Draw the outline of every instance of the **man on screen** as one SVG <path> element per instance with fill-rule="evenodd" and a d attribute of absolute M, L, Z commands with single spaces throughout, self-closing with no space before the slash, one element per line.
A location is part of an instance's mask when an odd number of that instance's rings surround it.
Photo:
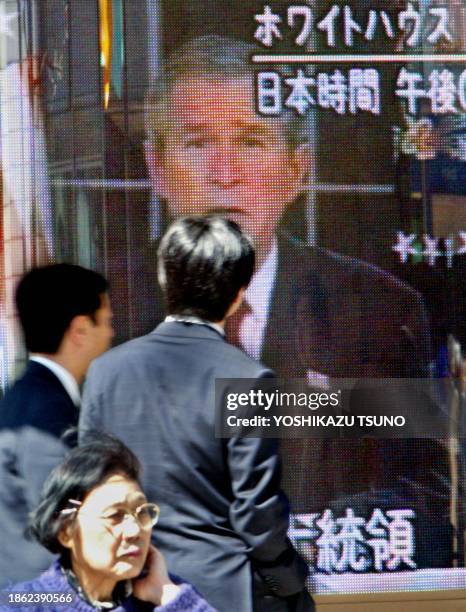
<path fill-rule="evenodd" d="M 206 36 L 187 43 L 168 60 L 163 78 L 157 82 L 148 102 L 149 143 L 147 149 L 148 166 L 155 193 L 165 200 L 172 218 L 192 214 L 222 214 L 235 221 L 253 238 L 258 257 L 255 276 L 246 296 L 249 308 L 240 328 L 239 342 L 251 356 L 262 359 L 283 376 L 306 376 L 311 379 L 330 376 L 417 375 L 425 371 L 428 360 L 428 339 L 425 312 L 418 294 L 380 269 L 322 249 L 306 246 L 276 232 L 283 211 L 305 190 L 311 152 L 303 120 L 290 112 L 279 118 L 263 118 L 255 111 L 253 71 L 249 59 L 253 47 L 246 43 L 216 36 Z M 145 299 L 147 312 L 154 308 L 154 299 Z M 152 328 L 158 317 L 149 314 L 148 329 Z M 149 288 L 156 286 L 155 269 Z"/>
<path fill-rule="evenodd" d="M 167 60 L 163 73 L 148 97 L 148 131 L 147 160 L 154 191 L 165 201 L 171 218 L 193 214 L 221 214 L 237 222 L 254 240 L 258 260 L 254 276 L 245 294 L 245 307 L 230 340 L 238 343 L 249 355 L 264 362 L 283 378 L 298 377 L 324 386 L 330 377 L 408 377 L 426 374 L 430 355 L 427 316 L 419 294 L 403 283 L 375 266 L 301 243 L 277 230 L 282 213 L 304 191 L 312 153 L 302 119 L 289 112 L 278 118 L 260 117 L 255 110 L 254 71 L 249 59 L 255 48 L 244 42 L 218 36 L 204 36 L 187 42 Z M 418 470 L 427 471 L 426 465 L 418 465 L 410 447 L 398 453 L 392 474 L 380 446 L 354 441 L 342 443 L 338 440 L 317 444 L 290 441 L 283 445 L 285 480 L 293 473 L 288 491 L 296 512 L 319 511 L 335 500 L 391 485 L 402 465 L 403 490 L 398 490 L 397 503 L 406 502 L 406 487 L 418 493 Z M 150 331 L 163 317 L 163 302 L 156 281 L 155 248 L 149 253 L 141 287 L 143 332 Z"/>

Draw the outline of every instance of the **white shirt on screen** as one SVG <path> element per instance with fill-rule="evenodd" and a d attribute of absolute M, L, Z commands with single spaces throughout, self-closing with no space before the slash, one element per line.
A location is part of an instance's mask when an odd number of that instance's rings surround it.
<path fill-rule="evenodd" d="M 271 302 L 272 294 L 276 278 L 278 265 L 278 243 L 274 241 L 272 248 L 263 264 L 253 277 L 244 295 L 244 299 L 251 308 L 251 313 L 245 316 L 241 324 L 239 335 L 241 346 L 248 355 L 256 360 L 260 360 Z M 324 389 L 329 389 L 330 380 L 328 376 L 307 368 L 305 376 L 309 385 Z"/>
<path fill-rule="evenodd" d="M 278 249 L 277 242 L 274 240 L 272 247 L 267 257 L 259 269 L 254 275 L 244 294 L 244 299 L 252 310 L 242 321 L 239 336 L 242 347 L 247 354 L 254 359 L 259 360 L 261 354 L 264 338 L 265 330 L 270 309 L 270 303 L 277 272 L 278 262 Z"/>
<path fill-rule="evenodd" d="M 38 363 L 49 369 L 59 380 L 76 406 L 80 406 L 81 398 L 78 383 L 71 373 L 62 366 L 54 361 L 42 356 L 31 354 L 30 360 Z"/>

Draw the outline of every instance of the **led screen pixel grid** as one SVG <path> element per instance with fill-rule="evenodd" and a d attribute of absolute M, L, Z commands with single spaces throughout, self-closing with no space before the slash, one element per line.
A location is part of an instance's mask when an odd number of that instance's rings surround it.
<path fill-rule="evenodd" d="M 104 271 L 110 278 L 118 342 L 151 330 L 164 314 L 154 275 L 154 256 L 158 237 L 170 216 L 204 212 L 226 213 L 254 237 L 263 269 L 252 294 L 257 308 L 242 330 L 244 348 L 285 378 L 298 377 L 325 385 L 331 377 L 438 377 L 443 409 L 449 410 L 448 335 L 464 343 L 464 256 L 466 252 L 465 133 L 466 62 L 456 59 L 465 50 L 463 3 L 394 3 L 274 2 L 109 2 L 49 0 L 40 4 L 1 2 L 9 32 L 3 52 L 1 109 L 3 189 L 3 382 L 10 380 L 24 357 L 10 304 L 15 280 L 31 264 L 67 260 Z M 464 439 L 454 451 L 441 440 L 282 442 L 284 484 L 294 510 L 290 533 L 314 570 L 316 590 L 372 590 L 460 586 L 465 575 L 446 569 L 464 565 Z M 158 108 L 145 119 L 144 100 L 168 55 L 188 44 L 177 82 L 166 92 L 164 112 Z"/>

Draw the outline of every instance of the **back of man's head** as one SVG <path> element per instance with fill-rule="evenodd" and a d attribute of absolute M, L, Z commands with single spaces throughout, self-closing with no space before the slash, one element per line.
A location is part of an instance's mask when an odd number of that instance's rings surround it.
<path fill-rule="evenodd" d="M 95 322 L 95 314 L 102 305 L 102 297 L 107 292 L 108 284 L 104 277 L 98 273 L 76 265 L 62 263 L 31 269 L 21 280 L 16 291 L 16 304 L 26 346 L 29 352 L 51 354 L 57 353 L 66 331 L 75 317 L 81 315 L 89 316 Z"/>
<path fill-rule="evenodd" d="M 197 316 L 210 321 L 222 321 L 237 296 L 240 289 L 248 285 L 253 274 L 255 257 L 253 245 L 235 222 L 219 217 L 210 215 L 202 217 L 190 217 L 180 218 L 171 225 L 163 237 L 158 252 L 158 278 L 165 296 L 168 312 L 172 314 Z"/>

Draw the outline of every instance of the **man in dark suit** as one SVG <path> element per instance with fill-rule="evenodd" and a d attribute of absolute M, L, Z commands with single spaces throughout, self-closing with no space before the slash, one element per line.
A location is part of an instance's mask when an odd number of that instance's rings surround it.
<path fill-rule="evenodd" d="M 16 291 L 16 305 L 30 359 L 23 375 L 6 394 L 0 405 L 0 529 L 2 535 L 2 553 L 0 557 L 0 586 L 33 578 L 50 564 L 50 554 L 42 547 L 25 537 L 28 515 L 37 505 L 43 483 L 50 472 L 61 460 L 67 449 L 59 439 L 66 429 L 77 425 L 80 396 L 79 389 L 91 360 L 108 348 L 112 335 L 111 314 L 106 281 L 100 274 L 75 265 L 58 264 L 30 270 L 21 280 Z"/>
<path fill-rule="evenodd" d="M 430 358 L 430 343 L 427 316 L 421 296 L 406 284 L 373 265 L 296 241 L 278 230 L 280 217 L 306 188 L 311 152 L 305 121 L 288 110 L 279 117 L 261 117 L 255 109 L 254 70 L 250 59 L 255 49 L 247 43 L 219 36 L 206 36 L 184 43 L 167 61 L 147 100 L 148 141 L 146 155 L 154 191 L 166 204 L 170 218 L 188 214 L 219 214 L 235 221 L 253 238 L 257 256 L 255 273 L 245 295 L 246 308 L 235 340 L 249 355 L 264 362 L 282 377 L 298 377 L 324 388 L 334 377 L 416 377 L 427 375 Z M 421 521 L 445 525 L 448 532 L 448 458 L 441 446 L 425 441 L 399 443 L 398 451 L 382 442 L 327 440 L 310 442 L 283 441 L 284 484 L 295 513 L 321 512 L 370 493 L 362 510 L 368 518 L 373 506 L 387 508 L 414 507 Z M 156 244 L 146 254 L 145 266 L 136 280 L 141 325 L 139 332 L 147 332 L 164 317 L 163 301 L 155 276 Z M 418 565 L 448 562 L 448 555 L 436 557 L 432 548 L 430 556 L 418 554 Z M 429 491 L 430 504 L 426 505 L 424 492 Z M 430 535 L 423 529 L 425 541 L 430 544 Z"/>
<path fill-rule="evenodd" d="M 148 497 L 160 505 L 161 513 L 155 536 L 156 543 L 175 572 L 194 584 L 212 605 L 221 611 L 284 611 L 313 609 L 312 601 L 303 590 L 307 568 L 287 539 L 288 503 L 280 488 L 280 475 L 276 441 L 269 439 L 234 437 L 230 439 L 215 438 L 215 421 L 220 399 L 214 392 L 217 378 L 240 378 L 259 379 L 272 376 L 272 372 L 224 340 L 224 328 L 227 318 L 234 317 L 253 272 L 254 249 L 235 223 L 216 216 L 180 218 L 169 228 L 160 245 L 158 271 L 169 315 L 152 333 L 115 348 L 94 363 L 87 378 L 80 421 L 80 439 L 89 428 L 102 428 L 118 436 L 136 453 L 143 465 L 142 485 Z"/>

